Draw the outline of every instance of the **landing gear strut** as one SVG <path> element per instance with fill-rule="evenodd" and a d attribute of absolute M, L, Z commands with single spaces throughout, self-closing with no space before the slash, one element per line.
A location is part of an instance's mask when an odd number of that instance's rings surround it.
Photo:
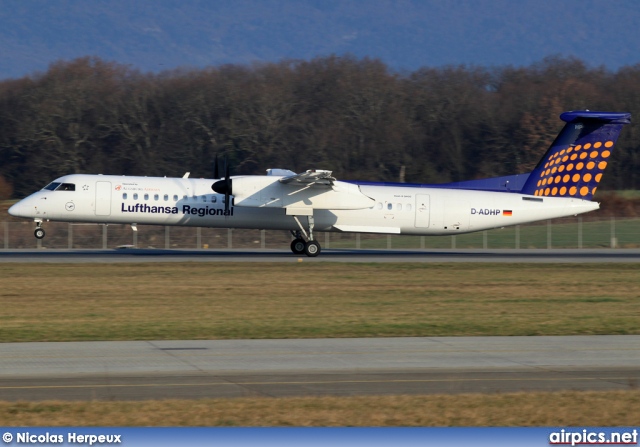
<path fill-rule="evenodd" d="M 313 216 L 307 216 L 308 222 L 308 235 L 297 216 L 293 216 L 295 220 L 300 228 L 300 230 L 292 231 L 292 235 L 296 238 L 291 242 L 291 250 L 294 254 L 299 255 L 304 254 L 309 257 L 315 257 L 319 255 L 321 251 L 321 247 L 319 243 L 313 239 L 314 220 Z"/>
<path fill-rule="evenodd" d="M 42 221 L 36 221 L 36 228 L 34 232 L 34 236 L 38 239 L 43 239 L 45 236 L 45 232 L 43 228 L 42 227 Z"/>

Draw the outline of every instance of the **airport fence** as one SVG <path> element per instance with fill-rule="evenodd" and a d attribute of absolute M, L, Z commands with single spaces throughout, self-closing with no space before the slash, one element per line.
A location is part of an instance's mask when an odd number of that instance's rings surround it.
<path fill-rule="evenodd" d="M 576 217 L 552 220 L 472 233 L 447 236 L 433 236 L 378 235 L 351 233 L 328 233 L 316 232 L 316 238 L 324 248 L 367 249 L 545 249 L 558 248 L 640 248 L 640 218 L 614 217 L 601 219 Z M 124 247 L 178 249 L 287 249 L 292 238 L 290 233 L 285 231 L 261 230 L 216 229 L 200 227 L 147 226 L 138 224 L 136 232 L 128 225 L 113 225 L 77 224 L 47 222 L 44 227 L 47 233 L 45 239 L 37 240 L 33 234 L 35 227 L 33 222 L 0 222 L 0 249 L 106 249 Z"/>

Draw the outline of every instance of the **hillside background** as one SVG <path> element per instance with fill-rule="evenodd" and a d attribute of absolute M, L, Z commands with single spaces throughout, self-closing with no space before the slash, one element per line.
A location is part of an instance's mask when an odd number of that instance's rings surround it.
<path fill-rule="evenodd" d="M 78 172 L 111 174 L 181 176 L 186 170 L 199 177 L 211 177 L 214 155 L 228 156 L 234 174 L 261 174 L 271 166 L 293 170 L 328 169 L 341 179 L 434 183 L 529 172 L 561 129 L 560 112 L 579 109 L 625 111 L 640 117 L 639 1 L 458 0 L 449 2 L 430 0 L 240 0 L 236 1 L 178 0 L 0 0 L 0 199 L 23 197 L 61 175 Z M 640 134 L 633 124 L 624 129 L 599 190 L 640 189 Z"/>
<path fill-rule="evenodd" d="M 579 58 L 590 66 L 615 69 L 640 62 L 638 47 L 640 40 L 640 2 L 633 0 L 600 1 L 594 0 L 457 0 L 453 1 L 427 0 L 135 0 L 0 0 L 0 79 L 45 71 L 51 62 L 86 56 L 96 56 L 147 71 L 157 72 L 180 67 L 200 68 L 225 64 L 249 64 L 253 62 L 275 62 L 285 59 L 304 59 L 349 54 L 382 59 L 392 70 L 410 70 L 454 64 L 493 66 L 526 66 L 553 55 Z"/>

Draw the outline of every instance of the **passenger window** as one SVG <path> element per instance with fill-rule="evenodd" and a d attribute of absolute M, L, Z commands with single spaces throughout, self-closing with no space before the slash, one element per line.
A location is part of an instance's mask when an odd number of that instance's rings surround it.
<path fill-rule="evenodd" d="M 397 204 L 396 207 L 397 205 L 397 210 L 400 211 L 402 211 L 402 204 Z"/>
<path fill-rule="evenodd" d="M 127 193 L 123 193 L 122 197 L 125 201 L 127 198 Z"/>
<path fill-rule="evenodd" d="M 169 197 L 166 193 L 164 196 L 164 201 L 168 201 L 169 199 Z"/>
<path fill-rule="evenodd" d="M 188 200 L 188 196 L 186 195 L 184 195 L 183 198 L 184 201 L 187 201 Z"/>
<path fill-rule="evenodd" d="M 384 205 L 380 202 L 378 202 L 376 206 L 376 207 L 378 210 L 382 210 L 383 206 Z"/>
<path fill-rule="evenodd" d="M 178 195 L 174 195 L 173 198 L 173 199 L 176 203 L 178 200 Z"/>
<path fill-rule="evenodd" d="M 214 196 L 211 196 L 211 201 L 212 203 L 216 203 L 217 202 L 217 198 L 214 194 Z"/>
<path fill-rule="evenodd" d="M 135 193 L 133 195 L 133 200 L 138 200 L 138 195 L 139 194 Z"/>
<path fill-rule="evenodd" d="M 154 200 L 157 201 L 159 200 L 159 195 L 157 194 L 154 195 Z"/>
<path fill-rule="evenodd" d="M 387 205 L 387 209 L 390 210 L 392 210 L 393 205 L 391 204 L 393 203 L 388 203 Z"/>
<path fill-rule="evenodd" d="M 202 201 L 205 202 L 207 202 L 207 198 L 206 195 L 203 195 L 202 197 Z"/>
<path fill-rule="evenodd" d="M 406 210 L 409 211 L 413 210 L 412 209 L 412 205 L 411 204 L 407 204 L 406 206 Z"/>
<path fill-rule="evenodd" d="M 145 202 L 147 200 L 149 200 L 149 194 L 144 194 L 144 198 Z"/>

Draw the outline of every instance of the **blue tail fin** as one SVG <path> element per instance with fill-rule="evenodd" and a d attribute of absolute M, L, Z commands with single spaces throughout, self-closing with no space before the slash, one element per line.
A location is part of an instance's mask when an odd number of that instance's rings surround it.
<path fill-rule="evenodd" d="M 622 127 L 630 122 L 631 113 L 594 112 L 590 111 L 573 111 L 560 114 L 560 118 L 567 123 L 539 163 L 529 176 L 520 193 L 540 196 L 572 197 L 590 200 L 595 192 Z"/>

